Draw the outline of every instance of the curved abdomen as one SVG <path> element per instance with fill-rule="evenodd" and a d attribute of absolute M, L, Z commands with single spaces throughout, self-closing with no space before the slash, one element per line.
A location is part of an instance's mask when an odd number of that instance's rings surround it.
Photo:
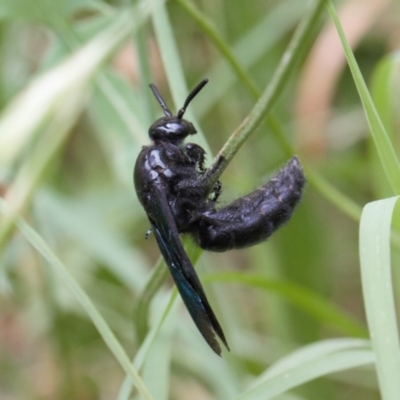
<path fill-rule="evenodd" d="M 293 157 L 279 172 L 279 173 L 266 184 L 247 195 L 238 199 L 222 209 L 205 213 L 201 216 L 197 225 L 191 233 L 200 247 L 207 250 L 220 252 L 236 248 L 244 248 L 258 243 L 266 239 L 289 219 L 300 200 L 305 182 L 303 171 L 297 157 Z"/>

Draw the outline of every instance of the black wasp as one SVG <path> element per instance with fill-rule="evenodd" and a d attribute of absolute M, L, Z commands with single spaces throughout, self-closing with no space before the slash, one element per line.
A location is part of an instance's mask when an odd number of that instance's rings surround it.
<path fill-rule="evenodd" d="M 182 118 L 188 105 L 209 80 L 204 79 L 191 92 L 176 116 L 172 114 L 156 87 L 151 84 L 150 88 L 164 111 L 165 116 L 154 122 L 149 129 L 149 136 L 152 141 L 151 146 L 144 146 L 137 159 L 134 171 L 134 182 L 137 195 L 148 216 L 159 247 L 184 302 L 192 318 L 206 341 L 217 354 L 222 354 L 215 333 L 229 349 L 222 329 L 207 299 L 200 281 L 180 241 L 179 233 L 188 233 L 202 249 L 219 252 L 246 247 L 262 242 L 289 219 L 300 199 L 305 180 L 298 158 L 294 156 L 269 182 L 247 195 L 223 207 L 217 207 L 217 200 L 221 192 L 221 185 L 218 181 L 210 191 L 204 179 L 205 172 L 205 151 L 198 145 L 191 143 L 183 143 L 185 138 L 196 133 L 194 126 L 188 121 Z"/>

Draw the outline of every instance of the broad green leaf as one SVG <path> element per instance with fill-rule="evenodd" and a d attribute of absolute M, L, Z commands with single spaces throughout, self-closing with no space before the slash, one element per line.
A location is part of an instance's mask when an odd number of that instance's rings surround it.
<path fill-rule="evenodd" d="M 396 314 L 391 268 L 390 247 L 391 222 L 393 211 L 399 197 L 391 198 L 368 203 L 364 208 L 360 225 L 360 256 L 362 283 L 365 305 L 372 346 L 376 356 L 376 365 L 382 400 L 395 400 L 400 397 L 400 352 L 398 324 Z"/>

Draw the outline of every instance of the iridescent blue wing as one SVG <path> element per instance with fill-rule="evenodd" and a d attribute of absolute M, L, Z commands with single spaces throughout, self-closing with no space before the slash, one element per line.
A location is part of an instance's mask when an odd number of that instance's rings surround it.
<path fill-rule="evenodd" d="M 158 245 L 183 300 L 192 318 L 200 332 L 211 348 L 219 355 L 221 355 L 221 348 L 215 336 L 216 333 L 229 351 L 229 348 L 222 329 L 206 297 L 204 290 L 198 277 L 182 245 L 176 225 L 164 191 L 155 185 L 151 189 L 152 194 L 146 208 Z"/>

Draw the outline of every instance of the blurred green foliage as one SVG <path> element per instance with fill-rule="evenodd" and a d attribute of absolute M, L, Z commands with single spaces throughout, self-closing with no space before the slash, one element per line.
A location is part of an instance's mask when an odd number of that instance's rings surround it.
<path fill-rule="evenodd" d="M 395 194 L 398 130 L 399 71 L 397 50 L 400 30 L 400 7 L 388 1 L 362 33 L 353 66 L 359 67 L 378 111 L 376 118 L 356 84 L 358 72 L 347 68 L 342 50 L 332 45 L 331 65 L 342 64 L 333 80 L 329 69 L 316 71 L 314 81 L 307 80 L 305 71 L 312 71 L 313 49 L 331 19 L 322 2 L 272 1 L 147 1 L 1 0 L 0 11 L 0 194 L 8 207 L 0 217 L 0 399 L 114 399 L 141 398 L 124 375 L 137 376 L 126 364 L 128 357 L 136 360 L 134 365 L 153 399 L 254 399 L 261 394 L 246 392 L 269 366 L 279 361 L 294 372 L 308 370 L 307 378 L 292 381 L 285 394 L 269 394 L 279 399 L 373 400 L 381 398 L 369 346 L 359 268 L 358 227 L 362 206 L 370 201 Z M 273 91 L 267 117 L 241 147 L 222 176 L 224 202 L 248 192 L 268 179 L 295 151 L 304 165 L 309 180 L 302 203 L 289 223 L 265 243 L 246 250 L 217 254 L 202 254 L 185 241 L 208 295 L 230 343 L 231 352 L 218 359 L 207 347 L 181 303 L 175 297 L 163 263 L 157 263 L 159 252 L 153 237 L 143 240 L 149 224 L 132 188 L 132 169 L 141 146 L 148 143 L 147 128 L 161 112 L 147 85 L 154 82 L 173 111 L 179 108 L 189 90 L 204 76 L 211 81 L 191 105 L 186 116 L 200 132 L 193 141 L 209 149 L 208 164 L 269 88 Z M 326 105 L 323 125 L 316 121 L 321 115 L 298 111 L 313 103 Z M 303 95 L 328 84 L 328 101 Z M 320 127 L 309 142 L 301 127 L 303 122 Z M 307 20 L 309 25 L 298 43 L 293 39 Z M 283 358 L 300 347 L 305 353 Z M 23 228 L 22 216 L 35 231 Z M 394 237 L 396 261 L 400 242 Z M 282 72 L 281 67 L 287 58 L 291 64 Z M 104 319 L 90 310 L 93 304 Z M 26 239 L 48 260 L 42 258 Z M 41 244 L 35 232 L 45 240 Z"/>

